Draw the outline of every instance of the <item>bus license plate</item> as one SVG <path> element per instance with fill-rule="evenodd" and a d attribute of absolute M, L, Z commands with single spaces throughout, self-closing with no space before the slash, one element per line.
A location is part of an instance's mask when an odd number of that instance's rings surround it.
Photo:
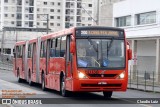
<path fill-rule="evenodd" d="M 98 84 L 107 84 L 107 82 L 98 82 Z"/>

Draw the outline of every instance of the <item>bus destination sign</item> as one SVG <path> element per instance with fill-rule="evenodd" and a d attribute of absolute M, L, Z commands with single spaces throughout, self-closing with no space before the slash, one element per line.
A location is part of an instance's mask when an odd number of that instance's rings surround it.
<path fill-rule="evenodd" d="M 121 36 L 121 32 L 120 31 L 110 30 L 79 30 L 76 32 L 77 36 L 112 36 L 117 37 Z"/>

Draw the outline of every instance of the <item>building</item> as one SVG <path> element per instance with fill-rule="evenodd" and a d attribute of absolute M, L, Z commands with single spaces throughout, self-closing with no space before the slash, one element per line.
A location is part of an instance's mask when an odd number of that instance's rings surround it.
<path fill-rule="evenodd" d="M 96 3 L 94 10 L 95 8 L 94 13 L 94 17 L 96 20 L 97 21 L 97 25 L 104 26 L 112 26 L 113 18 L 113 4 L 117 2 L 124 1 L 122 0 L 95 0 L 95 5 Z"/>
<path fill-rule="evenodd" d="M 114 26 L 124 28 L 126 32 L 126 35 L 133 51 L 133 62 L 132 60 L 131 65 L 130 69 L 134 72 L 137 71 L 143 75 L 145 71 L 150 74 L 152 74 L 153 70 L 156 75 L 156 80 L 160 82 L 160 5 L 159 7 L 160 1 L 158 0 L 127 0 L 117 3 L 115 3 L 113 7 L 113 19 L 114 17 L 113 24 Z"/>
<path fill-rule="evenodd" d="M 93 20 L 90 18 L 93 17 L 94 0 L 1 0 L 0 3 L 0 43 L 1 41 L 0 46 L 3 50 L 3 53 L 12 54 L 13 54 L 13 47 L 16 41 L 27 40 L 38 37 L 47 33 L 48 32 L 43 32 L 37 29 L 43 28 L 46 29 L 51 29 L 51 32 L 53 32 L 68 28 L 75 26 L 89 26 L 93 25 Z M 24 31 L 19 31 L 15 30 L 15 31 L 9 29 L 6 31 L 3 30 L 4 27 L 19 28 L 26 28 L 22 30 Z M 25 29 L 28 30 L 32 30 L 33 28 L 38 30 L 36 32 L 32 31 L 25 31 Z"/>

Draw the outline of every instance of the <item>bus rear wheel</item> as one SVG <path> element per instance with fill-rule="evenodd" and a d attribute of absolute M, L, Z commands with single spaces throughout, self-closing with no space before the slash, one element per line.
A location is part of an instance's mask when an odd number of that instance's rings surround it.
<path fill-rule="evenodd" d="M 45 91 L 46 90 L 45 85 L 45 76 L 43 72 L 42 77 L 42 90 Z"/>
<path fill-rule="evenodd" d="M 103 91 L 104 98 L 111 98 L 113 92 L 111 91 Z"/>
<path fill-rule="evenodd" d="M 61 94 L 63 97 L 67 97 L 68 95 L 68 91 L 64 88 L 66 88 L 65 85 L 65 80 L 64 75 L 61 79 L 60 86 L 60 90 Z"/>

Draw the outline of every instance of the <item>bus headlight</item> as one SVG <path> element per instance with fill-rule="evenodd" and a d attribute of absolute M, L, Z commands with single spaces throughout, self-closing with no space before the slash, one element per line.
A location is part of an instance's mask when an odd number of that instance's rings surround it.
<path fill-rule="evenodd" d="M 118 77 L 119 79 L 123 79 L 125 76 L 125 72 L 122 72 Z"/>
<path fill-rule="evenodd" d="M 84 73 L 80 72 L 78 72 L 78 76 L 80 79 L 84 78 L 88 78 L 87 77 Z"/>

